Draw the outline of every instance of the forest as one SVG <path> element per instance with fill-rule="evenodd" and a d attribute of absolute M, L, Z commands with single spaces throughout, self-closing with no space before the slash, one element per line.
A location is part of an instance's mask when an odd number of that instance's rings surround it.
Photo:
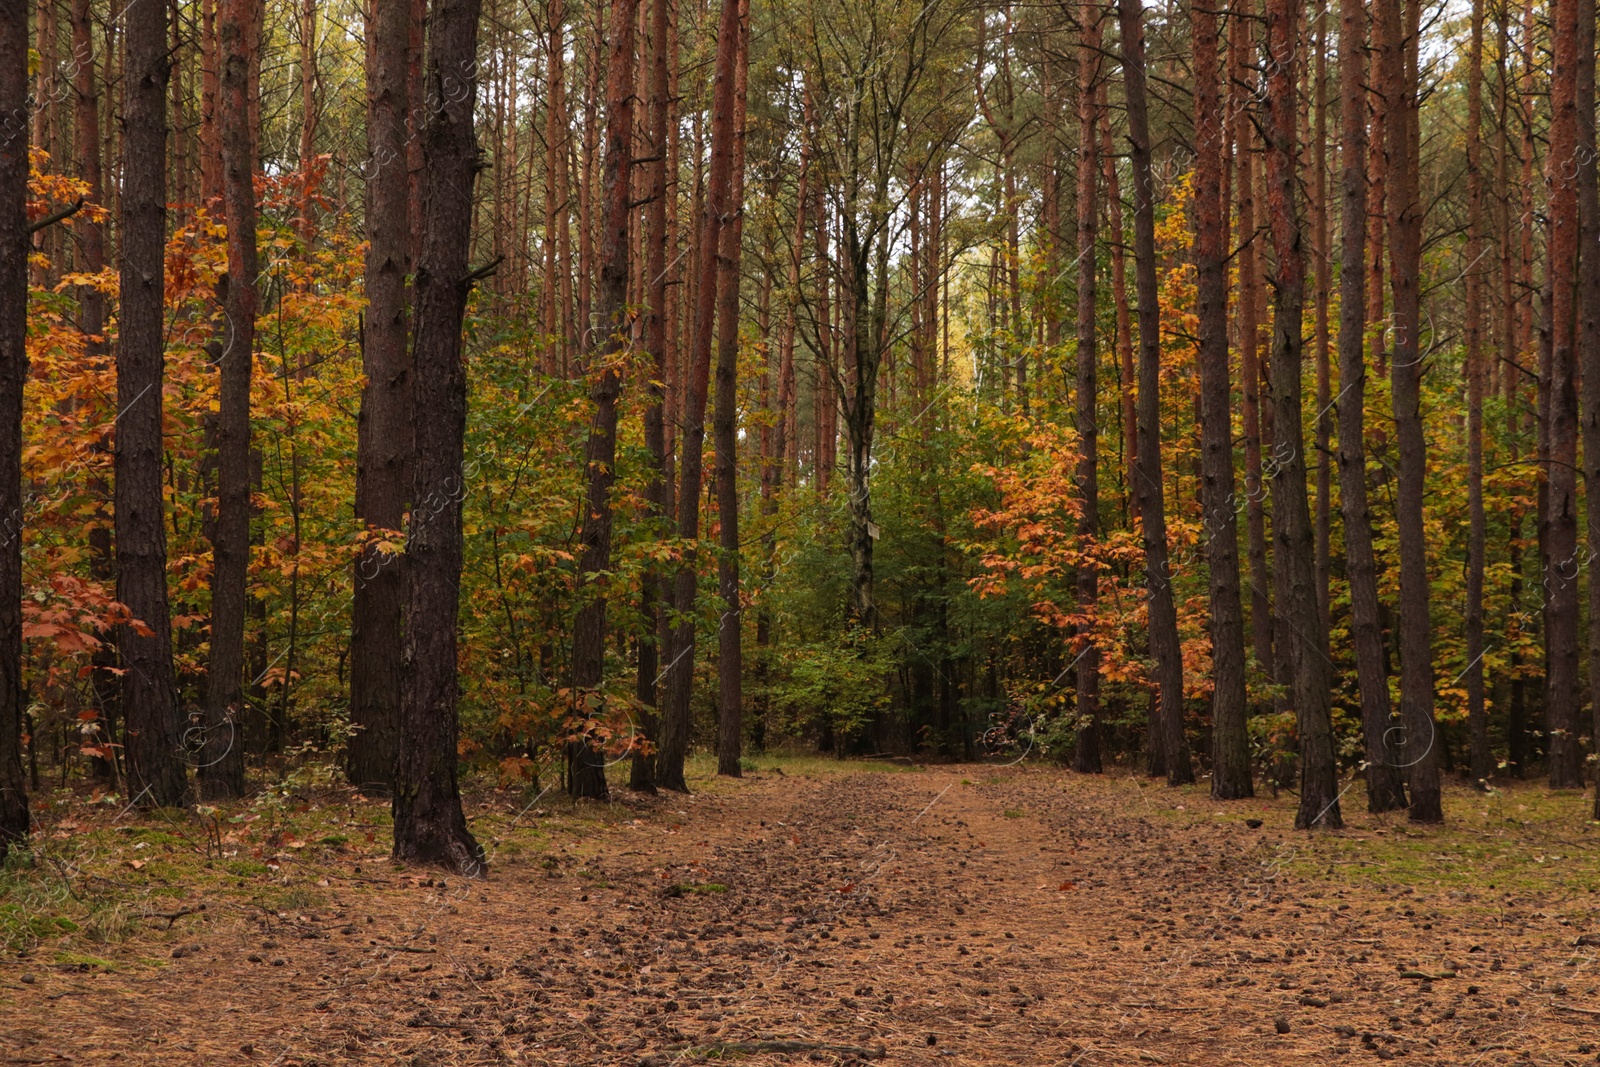
<path fill-rule="evenodd" d="M 0 593 L 0 843 L 26 841 L 30 793 L 77 781 L 151 809 L 244 796 L 256 770 L 316 758 L 394 806 L 395 856 L 470 871 L 483 857 L 460 815 L 462 777 L 560 787 L 575 797 L 686 789 L 685 757 L 712 751 L 724 776 L 769 747 L 954 760 L 1011 753 L 1093 773 L 1115 763 L 1226 799 L 1291 789 L 1300 828 L 1341 825 L 1341 779 L 1361 779 L 1368 809 L 1442 821 L 1441 783 L 1545 777 L 1553 790 L 1585 788 L 1600 711 L 1600 492 L 1600 275 L 1593 5 L 1377 3 L 1171 6 L 826 0 L 820 4 L 425 0 L 41 0 L 8 13 L 0 394 L 7 535 Z"/>
<path fill-rule="evenodd" d="M 14 0 L 0 5 L 0 1046 L 5 1062 L 673 1064 L 706 1061 L 1327 1064 L 1329 1055 L 1466 1063 L 1592 1063 L 1600 914 L 1600 185 L 1594 0 L 805 0 Z"/>

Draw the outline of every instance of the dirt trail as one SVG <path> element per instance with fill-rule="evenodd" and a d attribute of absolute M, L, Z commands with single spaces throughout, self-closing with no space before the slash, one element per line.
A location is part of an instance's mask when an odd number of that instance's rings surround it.
<path fill-rule="evenodd" d="M 211 915 L 201 930 L 129 948 L 127 969 L 111 974 L 42 973 L 21 985 L 13 968 L 0 972 L 0 1063 L 223 1064 L 673 1064 L 694 1062 L 716 1043 L 802 1042 L 797 1052 L 724 1051 L 752 1062 L 850 1062 L 879 1050 L 893 1064 L 1320 1064 L 1405 1058 L 1409 1064 L 1591 1063 L 1600 1034 L 1595 949 L 1572 949 L 1574 929 L 1542 914 L 1509 922 L 1494 907 L 1464 908 L 1436 928 L 1428 905 L 1296 876 L 1299 841 L 1275 807 L 1262 829 L 1244 823 L 1262 810 L 1189 799 L 1187 812 L 1136 779 L 1084 779 L 1041 768 L 988 766 L 798 777 L 767 773 L 695 798 L 665 798 L 606 828 L 555 833 L 542 851 L 499 857 L 486 884 L 433 878 L 373 860 L 330 881 L 327 905 L 303 913 Z"/>

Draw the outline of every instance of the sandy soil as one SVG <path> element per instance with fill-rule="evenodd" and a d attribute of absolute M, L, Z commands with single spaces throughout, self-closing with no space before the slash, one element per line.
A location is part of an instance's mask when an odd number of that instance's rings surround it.
<path fill-rule="evenodd" d="M 397 869 L 371 851 L 322 874 L 324 907 L 276 912 L 221 900 L 117 951 L 118 969 L 92 972 L 34 962 L 0 964 L 0 1063 L 237 1064 L 679 1064 L 717 1057 L 760 1063 L 883 1061 L 902 1064 L 1328 1064 L 1405 1058 L 1411 1064 L 1595 1063 L 1600 1046 L 1599 947 L 1582 945 L 1598 901 L 1380 886 L 1343 878 L 1307 838 L 1291 831 L 1292 800 L 1222 805 L 1131 778 L 1088 779 L 1040 767 L 951 766 L 898 773 L 762 774 L 695 796 L 630 801 L 595 818 L 534 817 L 540 845 L 498 854 L 485 883 Z"/>

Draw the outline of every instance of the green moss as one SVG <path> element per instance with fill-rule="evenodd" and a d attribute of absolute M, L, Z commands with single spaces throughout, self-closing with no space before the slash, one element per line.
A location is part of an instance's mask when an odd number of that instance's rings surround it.
<path fill-rule="evenodd" d="M 54 957 L 54 961 L 57 965 L 85 971 L 98 969 L 110 971 L 114 971 L 118 969 L 113 961 L 92 955 L 70 952 L 60 952 Z"/>

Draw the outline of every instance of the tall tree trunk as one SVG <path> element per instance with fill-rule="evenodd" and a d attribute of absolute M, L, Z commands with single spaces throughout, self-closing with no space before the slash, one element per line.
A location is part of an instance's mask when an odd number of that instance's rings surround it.
<path fill-rule="evenodd" d="M 405 554 L 380 550 L 381 531 L 401 530 L 413 484 L 412 357 L 407 343 L 406 288 L 409 244 L 407 229 L 406 116 L 410 106 L 406 70 L 409 29 L 407 6 L 398 0 L 373 0 L 373 18 L 368 34 L 367 190 L 365 287 L 368 303 L 363 325 L 363 385 L 358 425 L 355 515 L 372 533 L 356 564 L 350 652 L 351 722 L 357 728 L 348 745 L 347 778 L 355 787 L 385 793 L 393 786 L 398 741 L 405 615 L 408 596 Z"/>
<path fill-rule="evenodd" d="M 1384 92 L 1388 107 L 1388 214 L 1394 334 L 1391 389 L 1398 454 L 1396 512 L 1400 565 L 1400 623 L 1402 759 L 1406 769 L 1411 802 L 1410 817 L 1413 822 L 1441 821 L 1436 726 L 1433 713 L 1434 685 L 1424 500 L 1426 491 L 1426 448 L 1421 407 L 1420 287 L 1422 206 L 1419 200 L 1416 151 L 1417 91 L 1414 53 L 1418 0 L 1408 0 L 1402 25 L 1402 0 L 1384 0 L 1378 5 Z"/>
<path fill-rule="evenodd" d="M 222 169 L 218 111 L 221 73 L 217 26 L 217 0 L 202 0 L 200 13 L 201 27 L 200 49 L 201 59 L 201 108 L 199 137 L 200 167 L 200 206 L 212 212 L 222 195 Z M 84 20 L 88 19 L 89 0 L 74 0 L 75 5 L 84 8 Z M 84 90 L 79 88 L 81 108 Z M 81 54 L 91 54 L 92 49 L 83 49 Z"/>
<path fill-rule="evenodd" d="M 1156 664 L 1159 714 L 1153 721 L 1150 742 L 1153 763 L 1158 757 L 1171 786 L 1194 781 L 1193 767 L 1183 721 L 1183 667 L 1167 541 L 1160 430 L 1161 338 L 1155 242 L 1154 193 L 1146 99 L 1142 0 L 1118 0 L 1121 46 L 1134 190 L 1135 267 L 1139 328 L 1137 455 L 1133 475 L 1140 513 L 1148 586 L 1148 624 L 1151 652 Z"/>
<path fill-rule="evenodd" d="M 1223 168 L 1227 144 L 1221 95 L 1222 71 L 1219 53 L 1218 15 L 1207 0 L 1194 0 L 1190 7 L 1194 52 L 1195 162 L 1194 185 L 1197 342 L 1201 389 L 1201 458 L 1209 575 L 1213 681 L 1212 796 L 1220 800 L 1253 796 L 1247 719 L 1248 715 L 1233 456 L 1231 386 L 1229 368 L 1227 279 L 1229 203 Z"/>
<path fill-rule="evenodd" d="M 711 139 L 711 159 L 703 221 L 699 239 L 698 287 L 680 434 L 682 452 L 678 499 L 679 536 L 691 546 L 700 535 L 699 498 L 702 490 L 705 417 L 716 306 L 716 277 L 721 227 L 737 208 L 731 194 L 735 131 L 735 88 L 741 0 L 723 0 L 717 35 Z M 691 548 L 674 574 L 673 607 L 681 619 L 671 630 L 667 653 L 667 706 L 664 713 L 658 764 L 658 786 L 686 793 L 684 763 L 688 750 L 696 625 L 693 615 L 696 589 L 696 554 Z"/>
<path fill-rule="evenodd" d="M 564 11 L 563 0 L 552 0 L 548 9 L 549 33 L 546 48 L 547 57 L 544 195 L 544 265 L 541 327 L 546 338 L 542 367 L 546 375 L 565 375 L 567 367 L 567 303 L 562 294 L 565 281 L 558 281 L 558 270 L 564 269 L 565 258 L 561 251 L 567 237 L 566 152 L 567 123 L 564 104 L 565 46 L 563 31 Z"/>
<path fill-rule="evenodd" d="M 1101 165 L 1105 185 L 1109 227 L 1113 234 L 1110 240 L 1114 321 L 1114 341 L 1120 385 L 1122 468 L 1125 480 L 1123 504 L 1127 521 L 1137 521 L 1139 516 L 1138 497 L 1133 488 L 1131 473 L 1136 468 L 1138 445 L 1136 401 L 1137 394 L 1131 320 L 1126 283 L 1126 237 L 1123 219 L 1121 190 L 1106 101 L 1108 81 L 1102 80 L 1097 91 L 1101 144 Z"/>
<path fill-rule="evenodd" d="M 1385 274 L 1386 223 L 1389 171 L 1387 149 L 1387 131 L 1391 106 L 1381 87 L 1383 82 L 1380 14 L 1374 4 L 1372 19 L 1372 44 L 1367 54 L 1371 91 L 1366 95 L 1371 117 L 1368 163 L 1369 198 L 1368 219 L 1368 324 L 1373 336 L 1373 356 L 1377 375 L 1381 380 L 1388 377 L 1387 350 L 1388 336 L 1384 280 Z"/>
<path fill-rule="evenodd" d="M 185 80 L 185 55 L 193 50 L 185 48 L 187 41 L 178 0 L 168 0 L 169 9 L 169 162 L 169 201 L 176 227 L 188 226 L 192 218 L 193 206 L 190 182 L 192 151 L 189 119 L 186 113 L 190 94 Z M 49 114 L 54 108 L 48 108 L 44 113 Z"/>
<path fill-rule="evenodd" d="M 1467 379 L 1467 434 L 1469 535 L 1466 583 L 1465 650 L 1471 778 L 1483 786 L 1492 772 L 1485 698 L 1483 612 L 1486 524 L 1483 496 L 1483 403 L 1487 376 L 1482 349 L 1483 293 L 1483 208 L 1481 148 L 1482 100 L 1483 0 L 1472 0 L 1468 68 L 1467 175 L 1468 210 L 1466 247 L 1465 372 Z"/>
<path fill-rule="evenodd" d="M 1600 747 L 1600 581 L 1595 578 L 1594 564 L 1600 560 L 1600 186 L 1597 182 L 1595 56 L 1596 16 L 1594 5 L 1585 2 L 1578 7 L 1578 68 L 1576 72 L 1576 96 L 1579 145 L 1575 155 L 1581 218 L 1577 340 L 1583 393 L 1583 435 L 1588 533 L 1588 624 L 1589 682 L 1592 722 L 1590 741 L 1592 751 Z M 1597 771 L 1596 812 L 1600 817 L 1600 771 Z"/>
<path fill-rule="evenodd" d="M 1275 300 L 1271 359 L 1275 449 L 1273 456 L 1272 494 L 1277 606 L 1289 637 L 1277 650 L 1290 680 L 1290 697 L 1297 716 L 1301 769 L 1301 793 L 1296 818 L 1296 828 L 1341 827 L 1330 711 L 1330 659 L 1315 592 L 1313 531 L 1308 503 L 1302 405 L 1302 325 L 1305 275 L 1302 228 L 1297 197 L 1296 94 L 1297 6 L 1294 0 L 1268 0 L 1266 7 L 1266 107 L 1262 128 L 1266 149 L 1268 209 L 1276 258 Z"/>
<path fill-rule="evenodd" d="M 423 241 L 415 275 L 416 307 L 414 351 L 415 477 L 406 551 L 410 573 L 398 760 L 393 803 L 395 860 L 443 866 L 472 877 L 486 873 L 485 854 L 466 825 L 458 787 L 457 624 L 462 554 L 463 455 L 467 394 L 461 330 L 471 283 L 467 263 L 471 234 L 473 181 L 478 154 L 473 122 L 476 99 L 476 61 L 480 0 L 437 0 L 430 22 L 423 143 Z"/>
<path fill-rule="evenodd" d="M 593 351 L 585 361 L 592 382 L 590 398 L 595 405 L 586 452 L 587 496 L 580 536 L 579 583 L 580 608 L 573 626 L 573 691 L 578 704 L 573 713 L 584 732 L 568 744 L 569 793 L 574 797 L 607 798 L 604 755 L 597 732 L 585 725 L 605 703 L 597 691 L 603 683 L 606 628 L 605 574 L 611 568 L 612 510 L 610 496 L 615 477 L 618 406 L 623 365 L 629 348 L 628 285 L 630 275 L 629 230 L 635 56 L 634 31 L 638 0 L 613 0 L 607 71 L 605 140 L 602 185 L 598 316 Z"/>
<path fill-rule="evenodd" d="M 72 26 L 75 105 L 75 146 L 79 177 L 84 182 L 87 199 L 98 206 L 105 203 L 101 146 L 100 93 L 101 79 L 95 56 L 91 0 L 72 0 Z M 115 582 L 116 570 L 112 537 L 111 486 L 98 474 L 90 480 L 90 492 L 96 503 L 96 520 L 89 533 L 91 577 L 109 586 Z M 114 721 L 118 714 L 116 695 L 120 688 L 116 650 L 111 640 L 104 640 L 94 655 L 94 686 L 101 715 L 101 739 L 115 737 Z M 105 328 L 106 302 L 104 293 L 96 285 L 81 285 L 77 291 L 85 355 L 98 360 L 106 351 Z M 80 273 L 97 274 L 105 268 L 105 230 L 100 220 L 81 216 L 75 221 L 79 239 L 76 266 Z M 97 776 L 110 779 L 115 788 L 115 760 L 97 759 L 94 765 Z M 109 436 L 102 435 L 98 445 L 109 450 Z"/>
<path fill-rule="evenodd" d="M 75 146 L 79 176 L 85 184 L 87 199 L 97 205 L 104 203 L 99 131 L 100 78 L 95 60 L 91 0 L 73 0 L 72 29 L 74 53 L 75 125 Z M 87 350 L 91 355 L 104 352 L 105 295 L 93 284 L 78 287 L 81 328 L 87 339 Z M 105 267 L 104 229 L 97 220 L 81 217 L 74 223 L 80 234 L 78 268 L 83 273 L 96 274 Z"/>
<path fill-rule="evenodd" d="M 1076 532 L 1086 544 L 1099 535 L 1097 379 L 1097 294 L 1098 160 L 1099 89 L 1102 67 L 1102 10 L 1096 0 L 1082 0 L 1079 6 L 1081 33 L 1078 66 L 1079 159 L 1077 166 L 1077 310 L 1075 420 L 1079 451 L 1077 476 L 1082 497 Z M 1085 626 L 1077 656 L 1075 679 L 1077 723 L 1072 768 L 1081 773 L 1101 773 L 1100 657 L 1091 626 Z M 1079 565 L 1076 580 L 1078 614 L 1088 617 L 1098 606 L 1098 572 L 1093 561 L 1087 558 Z"/>
<path fill-rule="evenodd" d="M 1330 444 L 1332 413 L 1330 362 L 1330 259 L 1328 222 L 1327 135 L 1327 36 L 1328 0 L 1316 0 L 1311 38 L 1314 60 L 1310 70 L 1313 81 L 1311 94 L 1314 113 L 1312 143 L 1312 201 L 1311 210 L 1314 275 L 1314 352 L 1317 414 L 1315 421 L 1316 468 L 1315 537 L 1314 567 L 1318 605 L 1326 633 L 1330 624 L 1331 488 Z"/>
<path fill-rule="evenodd" d="M 649 78 L 649 193 L 645 282 L 647 315 L 646 338 L 655 371 L 646 385 L 648 399 L 644 417 L 645 444 L 650 454 L 650 479 L 645 493 L 650 520 L 660 525 L 668 514 L 670 494 L 665 432 L 666 383 L 671 380 L 667 359 L 668 338 L 677 326 L 668 319 L 667 290 L 669 241 L 668 218 L 668 134 L 670 103 L 669 70 L 674 58 L 668 42 L 672 0 L 652 0 L 650 7 Z M 653 747 L 659 735 L 658 702 L 658 676 L 661 646 L 659 637 L 665 617 L 662 609 L 670 592 L 653 566 L 644 576 L 641 606 L 649 630 L 639 643 L 636 695 L 641 707 L 640 739 Z M 639 748 L 632 757 L 629 789 L 645 792 L 655 792 L 655 753 Z"/>
<path fill-rule="evenodd" d="M 251 507 L 250 436 L 250 394 L 255 333 L 257 260 L 254 173 L 247 105 L 251 9 L 258 0 L 224 0 L 220 13 L 219 46 L 222 61 L 220 135 L 223 163 L 224 216 L 227 224 L 227 273 L 221 284 L 224 315 L 222 346 L 218 361 L 219 409 L 214 422 L 217 452 L 218 504 L 213 536 L 212 611 L 204 729 L 198 777 L 203 798 L 234 797 L 243 793 L 243 679 Z"/>
<path fill-rule="evenodd" d="M 30 59 L 34 74 L 34 94 L 27 109 L 21 114 L 31 116 L 33 145 L 54 158 L 59 107 L 55 83 L 57 72 L 56 51 L 58 32 L 55 0 L 35 0 L 35 47 Z M 32 250 L 39 257 L 30 263 L 33 286 L 41 288 L 53 285 L 61 266 L 54 240 L 58 232 L 58 227 L 47 227 L 32 233 Z M 26 0 L 13 0 L 21 4 Z"/>
<path fill-rule="evenodd" d="M 575 354 L 581 358 L 588 355 L 594 343 L 594 336 L 598 328 L 593 316 L 593 301 L 596 278 L 594 257 L 595 215 L 594 169 L 598 146 L 598 116 L 601 90 L 600 79 L 603 34 L 597 8 L 594 29 L 585 65 L 583 116 L 577 155 L 577 227 L 578 233 L 576 295 L 576 321 L 577 333 Z"/>
<path fill-rule="evenodd" d="M 1394 746 L 1390 743 L 1391 705 L 1384 655 L 1384 638 L 1377 591 L 1377 572 L 1367 488 L 1364 409 L 1366 378 L 1365 348 L 1368 186 L 1365 171 L 1366 153 L 1365 64 L 1347 61 L 1340 66 L 1342 184 L 1340 286 L 1338 437 L 1341 500 L 1352 633 L 1360 698 L 1369 812 L 1383 812 L 1406 807 L 1403 776 Z M 1347 57 L 1361 56 L 1367 47 L 1369 19 L 1367 0 L 1340 0 L 1340 54 Z"/>
<path fill-rule="evenodd" d="M 163 396 L 167 98 L 169 64 L 165 17 L 127 19 L 124 30 L 123 175 L 118 233 L 121 253 L 116 442 L 115 447 L 115 538 L 118 567 L 118 598 L 141 624 L 122 626 L 117 637 L 123 663 L 121 703 L 125 716 L 125 750 L 129 794 L 141 807 L 177 806 L 185 800 L 186 780 L 173 661 L 166 575 L 167 554 L 162 477 L 164 457 L 162 430 Z"/>
<path fill-rule="evenodd" d="M 735 70 L 733 152 L 729 215 L 722 231 L 718 264 L 719 330 L 716 370 L 716 402 L 713 417 L 716 485 L 719 519 L 718 587 L 722 601 L 718 629 L 719 700 L 718 775 L 739 777 L 743 710 L 742 677 L 743 672 L 738 509 L 737 418 L 737 367 L 739 343 L 739 305 L 745 157 L 745 127 L 749 31 L 749 0 L 740 0 L 738 16 L 739 51 Z"/>
<path fill-rule="evenodd" d="M 1244 441 L 1244 478 L 1247 542 L 1251 593 L 1250 630 L 1258 668 L 1268 679 L 1275 679 L 1271 601 L 1271 576 L 1268 565 L 1265 514 L 1267 491 L 1262 470 L 1259 342 L 1260 272 L 1257 260 L 1256 163 L 1251 103 L 1256 83 L 1254 69 L 1255 16 L 1248 0 L 1235 0 L 1235 9 L 1230 12 L 1230 113 L 1234 126 L 1232 138 L 1237 156 L 1238 246 L 1238 287 L 1237 335 L 1240 352 L 1241 418 Z"/>
<path fill-rule="evenodd" d="M 830 257 L 829 220 L 826 198 L 820 181 L 815 189 L 814 232 L 818 267 L 817 326 L 818 349 L 814 363 L 815 391 L 815 442 L 813 450 L 813 466 L 818 496 L 826 496 L 837 460 L 837 444 L 836 425 L 837 399 L 830 369 L 834 361 L 833 299 L 835 291 L 833 262 Z"/>
<path fill-rule="evenodd" d="M 27 270 L 29 239 L 26 211 L 29 174 L 29 143 L 19 130 L 11 126 L 0 141 L 0 513 L 8 517 L 0 544 L 0 862 L 14 844 L 24 845 L 31 826 L 22 755 L 26 699 L 22 677 L 22 513 L 24 502 L 22 483 L 22 422 L 24 390 L 29 371 L 26 347 L 28 288 Z M 28 106 L 28 12 L 22 3 L 0 6 L 0 112 L 13 117 L 24 114 Z"/>

